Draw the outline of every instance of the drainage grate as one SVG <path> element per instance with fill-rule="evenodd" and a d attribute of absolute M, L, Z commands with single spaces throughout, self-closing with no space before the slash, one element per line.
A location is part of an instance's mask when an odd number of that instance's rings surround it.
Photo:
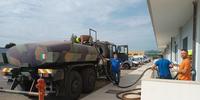
<path fill-rule="evenodd" d="M 109 90 L 104 93 L 115 94 L 116 94 L 123 91 L 124 90 Z"/>

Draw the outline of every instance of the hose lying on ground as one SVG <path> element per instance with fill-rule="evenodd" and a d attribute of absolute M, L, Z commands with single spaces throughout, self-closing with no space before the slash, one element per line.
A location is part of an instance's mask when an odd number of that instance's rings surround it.
<path fill-rule="evenodd" d="M 141 90 L 141 88 L 134 88 L 136 89 L 131 89 L 120 92 L 116 94 L 116 97 L 119 99 L 123 99 L 128 100 L 130 99 L 125 99 L 127 95 L 131 95 L 132 94 L 141 96 L 140 95 L 142 94 L 140 92 L 136 93 L 130 93 L 128 92 Z M 143 72 L 135 82 L 129 85 L 125 86 L 119 86 L 119 85 L 116 87 L 123 88 L 128 88 L 137 84 L 148 70 L 151 70 L 151 67 L 148 68 L 143 71 Z M 140 97 L 135 97 L 137 98 L 133 98 L 130 100 L 140 100 Z M 121 98 L 120 95 L 122 94 L 123 94 Z"/>
<path fill-rule="evenodd" d="M 142 90 L 139 88 L 135 89 L 132 89 L 120 92 L 116 94 L 116 97 L 119 99 L 125 98 L 126 95 L 133 94 L 140 95 L 140 93 L 126 93 L 127 92 L 139 90 Z M 144 70 L 144 71 L 135 82 L 129 85 L 125 86 L 116 85 L 118 86 L 116 87 L 123 88 L 128 88 L 137 84 L 147 71 L 151 69 L 151 67 Z M 104 64 L 105 65 L 106 62 L 104 60 L 105 57 L 101 54 L 97 48 L 96 44 L 94 45 L 96 49 L 96 50 L 99 54 L 100 59 L 102 60 Z M 103 67 L 105 71 L 106 76 L 108 77 L 109 81 L 113 83 L 113 81 L 111 77 L 108 73 L 107 69 L 105 67 L 105 66 L 104 66 Z M 120 95 L 121 94 L 124 93 L 126 94 L 123 94 L 123 96 L 121 98 Z M 139 100 L 139 98 L 134 98 L 136 99 L 132 99 L 135 100 Z"/>
<path fill-rule="evenodd" d="M 140 97 L 131 98 L 131 99 L 126 98 L 127 95 L 136 95 L 141 96 L 141 92 L 133 93 L 129 93 L 131 92 L 141 90 L 141 88 L 134 88 L 136 89 L 131 89 L 120 92 L 116 94 L 116 96 L 118 99 L 127 100 L 140 100 Z M 144 71 L 134 83 L 130 85 L 126 86 L 119 86 L 117 87 L 123 88 L 127 88 L 137 84 L 147 71 L 151 69 L 151 67 L 144 70 Z M 171 79 L 176 80 L 179 73 L 178 73 L 175 75 L 176 76 Z M 123 95 L 120 97 L 120 96 L 122 93 Z M 157 69 L 156 71 L 158 71 Z"/>
<path fill-rule="evenodd" d="M 141 90 L 141 88 L 134 88 L 136 89 L 131 89 L 120 92 L 116 94 L 116 96 L 118 99 L 129 100 L 140 100 L 140 97 L 131 98 L 131 99 L 126 98 L 127 95 L 131 95 L 132 94 L 140 96 L 141 94 L 141 92 L 133 93 L 129 93 L 131 92 Z M 118 86 L 116 87 L 123 88 L 128 88 L 133 86 L 137 84 L 141 79 L 147 71 L 153 69 L 150 67 L 146 69 L 145 69 L 136 81 L 129 85 L 125 86 L 116 85 Z M 109 75 L 106 68 L 105 67 L 104 65 L 104 67 L 105 73 L 109 80 L 110 81 L 113 83 L 113 81 L 111 77 Z M 99 52 L 95 44 L 95 47 L 96 49 L 99 54 L 100 59 L 102 60 L 105 65 L 104 58 L 106 58 L 100 53 Z M 176 79 L 178 75 L 178 73 L 177 73 L 174 78 L 171 79 Z M 123 94 L 121 98 L 120 95 L 122 94 Z M 158 71 L 157 69 L 156 71 Z"/>
<path fill-rule="evenodd" d="M 143 71 L 143 72 L 135 82 L 131 84 L 126 86 L 122 86 L 118 85 L 117 87 L 122 88 L 128 88 L 138 83 L 144 75 L 148 70 L 151 70 L 151 67 L 148 68 Z"/>
<path fill-rule="evenodd" d="M 136 95 L 140 96 L 142 94 L 140 92 L 134 93 L 128 93 L 131 92 L 141 90 L 141 88 L 134 88 L 136 89 L 131 89 L 120 92 L 116 94 L 116 96 L 118 99 L 125 100 L 140 100 L 140 97 L 136 97 L 129 99 L 125 97 L 128 95 Z M 122 93 L 123 95 L 121 97 L 120 96 Z M 123 94 L 123 93 L 124 93 L 125 94 Z"/>

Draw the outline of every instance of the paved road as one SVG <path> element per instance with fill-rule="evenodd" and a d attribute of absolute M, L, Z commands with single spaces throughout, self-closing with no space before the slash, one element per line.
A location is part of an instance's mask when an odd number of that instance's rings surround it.
<path fill-rule="evenodd" d="M 18 94 L 6 93 L 0 92 L 0 100 L 37 100 L 37 98 L 35 97 L 30 97 L 23 95 Z M 98 79 L 96 83 L 95 91 L 101 88 L 110 83 L 111 82 L 104 80 L 106 79 Z M 5 89 L 9 89 L 11 84 L 12 83 L 7 83 L 7 80 L 4 76 L 3 78 L 1 74 L 0 76 L 0 87 L 3 87 Z M 122 77 L 126 75 L 136 69 L 134 68 L 130 70 L 123 70 L 121 71 L 121 75 Z M 46 100 L 57 100 L 57 98 L 53 97 L 47 97 Z M 81 94 L 81 97 L 79 98 L 82 98 L 90 94 Z M 17 87 L 18 91 L 20 88 L 21 87 Z"/>
<path fill-rule="evenodd" d="M 127 90 L 136 88 L 140 88 L 141 82 L 138 82 L 137 84 L 131 87 L 123 89 L 116 86 L 113 86 L 113 84 L 109 84 L 96 91 L 85 97 L 80 100 L 119 100 L 116 97 L 116 93 Z M 122 86 L 126 86 L 131 84 L 137 80 L 143 71 L 153 65 L 151 64 L 153 63 L 150 63 L 146 64 L 142 66 L 136 70 L 130 70 L 132 71 L 128 70 L 129 71 L 131 71 L 128 74 L 123 77 L 121 77 L 121 80 L 119 85 Z M 150 78 L 152 74 L 152 71 L 147 71 L 142 78 L 143 79 Z M 131 95 L 131 97 L 134 96 L 134 97 L 137 96 L 138 98 L 138 95 Z M 132 91 L 134 94 L 135 92 L 134 90 L 134 92 Z M 139 92 L 138 90 L 137 92 Z"/>

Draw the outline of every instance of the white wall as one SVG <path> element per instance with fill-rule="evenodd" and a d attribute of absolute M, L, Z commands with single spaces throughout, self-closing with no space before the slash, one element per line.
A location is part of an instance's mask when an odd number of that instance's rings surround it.
<path fill-rule="evenodd" d="M 176 36 L 174 38 L 173 43 L 175 40 L 178 45 L 178 50 L 179 48 L 177 55 L 178 53 L 178 62 L 176 63 L 181 63 L 182 60 L 180 55 L 180 51 L 183 47 L 183 39 L 186 37 L 188 37 L 188 48 L 189 50 L 192 49 L 193 39 L 192 41 L 193 35 L 192 36 L 193 30 L 193 22 L 192 18 L 184 25 L 182 25 L 184 26 L 180 28 L 180 33 Z M 196 69 L 196 80 L 199 81 L 200 81 L 200 6 L 198 6 L 198 12 L 197 16 L 198 14 L 197 21 L 197 35 L 196 50 L 196 61 L 195 65 Z M 173 51 L 172 56 L 172 61 L 175 62 L 175 52 Z M 170 51 L 167 55 L 168 59 L 170 59 L 171 54 Z M 176 45 L 173 45 L 173 49 L 174 51 L 175 46 Z M 200 2 L 197 4 L 200 5 Z M 170 42 L 169 45 L 171 44 Z"/>
<path fill-rule="evenodd" d="M 170 43 L 167 48 L 165 50 L 165 55 L 164 56 L 165 58 L 170 60 Z"/>
<path fill-rule="evenodd" d="M 192 17 L 182 28 L 181 32 L 182 36 L 182 42 L 184 38 L 187 37 L 188 37 L 188 50 L 192 49 L 192 45 L 193 31 L 193 22 Z"/>
<path fill-rule="evenodd" d="M 182 46 L 183 42 L 183 39 L 186 37 L 188 37 L 188 49 L 192 49 L 193 39 L 192 41 L 193 36 L 192 38 L 193 34 L 192 36 L 193 30 L 193 22 L 192 18 L 181 28 L 180 33 L 181 34 L 178 34 L 175 38 L 176 43 L 178 43 L 178 49 L 179 47 L 178 56 L 178 63 L 180 63 L 182 61 L 180 55 L 180 50 L 184 47 Z M 196 60 L 195 66 L 196 68 L 196 80 L 199 81 L 200 81 L 200 2 L 198 3 L 199 7 L 198 5 L 197 24 L 197 35 L 196 50 L 196 58 L 195 56 Z M 173 54 L 173 60 L 174 62 L 174 57 L 175 57 Z M 173 48 L 174 50 L 174 45 Z"/>
<path fill-rule="evenodd" d="M 198 42 L 196 44 L 196 58 L 195 56 L 196 60 L 196 64 L 195 62 L 196 70 L 196 80 L 199 81 L 200 81 L 200 32 L 198 32 L 197 36 L 198 36 L 197 40 Z M 200 28 L 197 29 L 200 30 Z M 199 24 L 199 26 L 200 26 L 200 25 Z"/>
<path fill-rule="evenodd" d="M 173 41 L 174 42 L 177 41 L 176 42 L 178 45 L 178 50 L 179 48 L 177 55 L 174 54 L 176 53 L 174 52 L 175 46 L 173 42 L 172 57 L 172 62 L 175 62 L 175 57 L 176 56 L 177 56 L 178 60 L 177 58 L 177 63 L 181 63 L 182 59 L 180 55 L 180 51 L 183 47 L 183 39 L 186 37 L 188 37 L 188 50 L 192 49 L 193 39 L 192 41 L 193 35 L 192 36 L 193 32 L 193 21 L 192 16 L 191 18 L 187 23 L 178 29 L 179 30 L 180 30 L 179 34 L 178 35 L 174 37 Z M 198 14 L 197 21 L 197 34 L 196 51 L 196 61 L 195 65 L 196 69 L 196 80 L 199 81 L 200 81 L 200 0 L 199 0 L 198 7 L 198 12 L 197 16 Z M 167 44 L 169 45 L 167 49 L 168 49 L 168 51 L 164 53 L 166 54 L 165 57 L 170 60 L 171 60 L 171 43 Z"/>
<path fill-rule="evenodd" d="M 178 51 L 176 57 L 177 55 L 177 63 L 180 63 L 182 60 L 180 54 L 182 47 L 182 40 L 181 39 L 182 37 L 180 33 L 175 37 L 175 40 L 178 46 Z"/>
<path fill-rule="evenodd" d="M 168 80 L 150 79 L 146 80 L 142 80 L 142 82 L 141 89 L 142 87 L 141 94 L 141 100 L 199 100 L 200 98 L 200 94 L 199 96 L 200 90 L 200 83 L 198 82 L 190 81 L 186 81 Z"/>
<path fill-rule="evenodd" d="M 176 56 L 175 53 L 175 46 L 177 43 L 175 45 L 176 39 L 177 38 L 173 37 L 172 42 L 172 62 L 175 62 L 176 61 L 175 56 Z"/>
<path fill-rule="evenodd" d="M 197 72 L 196 79 L 198 81 L 200 81 L 200 1 L 198 4 L 198 10 L 197 17 L 198 15 L 197 20 L 197 36 L 196 49 L 196 58 L 195 56 L 196 60 L 196 65 L 195 63 L 196 69 L 196 74 Z"/>
<path fill-rule="evenodd" d="M 196 58 L 195 56 L 196 60 L 196 64 L 195 62 L 196 70 L 196 74 L 197 72 L 196 76 L 196 80 L 199 81 L 200 81 L 200 31 L 198 34 L 198 42 L 196 44 Z"/>
<path fill-rule="evenodd" d="M 172 46 L 172 54 L 171 51 L 171 43 L 167 44 L 169 45 L 168 50 L 168 52 L 166 52 L 166 58 L 170 60 L 173 62 L 181 63 L 182 59 L 181 60 L 180 52 L 183 47 L 183 39 L 186 37 L 188 37 L 188 45 L 187 43 L 188 47 L 188 50 L 192 49 L 192 31 L 193 33 L 192 28 L 193 25 L 192 24 L 192 19 L 191 19 L 184 25 L 182 25 L 184 26 L 180 28 L 180 33 L 174 37 L 173 38 L 172 43 L 173 41 Z M 174 43 L 175 41 L 178 46 L 178 50 L 177 54 L 178 55 L 175 55 L 175 52 L 175 45 Z M 175 61 L 175 56 L 176 56 L 177 56 L 177 61 Z M 171 53 L 172 55 L 172 61 L 171 59 Z"/>
<path fill-rule="evenodd" d="M 182 48 L 183 50 L 183 39 L 187 37 L 188 37 L 188 45 L 187 43 L 188 47 L 188 50 L 192 49 L 192 45 L 193 31 L 193 22 L 192 17 L 184 26 L 180 28 L 180 32 L 175 38 L 177 39 L 175 39 L 178 45 L 178 49 L 179 49 L 177 54 L 178 56 L 178 63 L 181 63 L 182 61 L 182 60 L 180 53 Z"/>

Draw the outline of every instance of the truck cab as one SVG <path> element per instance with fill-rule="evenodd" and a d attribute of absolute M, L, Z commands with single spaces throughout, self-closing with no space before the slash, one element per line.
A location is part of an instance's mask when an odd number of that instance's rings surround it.
<path fill-rule="evenodd" d="M 123 62 L 128 60 L 128 45 L 118 45 L 117 49 L 118 47 L 118 56 Z"/>
<path fill-rule="evenodd" d="M 118 49 L 118 58 L 122 60 L 122 64 L 121 64 L 123 69 L 131 69 L 132 66 L 134 66 L 132 62 L 128 59 L 128 45 L 118 45 L 117 49 L 118 47 L 117 51 Z"/>

